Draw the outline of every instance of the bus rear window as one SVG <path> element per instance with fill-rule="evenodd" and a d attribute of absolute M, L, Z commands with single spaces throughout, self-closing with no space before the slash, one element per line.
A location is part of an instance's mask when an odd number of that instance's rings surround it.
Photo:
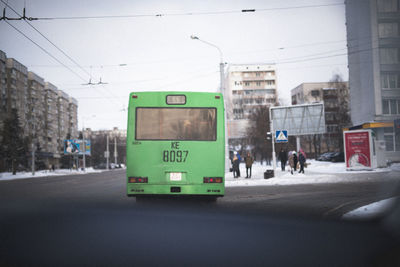
<path fill-rule="evenodd" d="M 216 141 L 216 108 L 136 108 L 136 140 L 182 140 L 205 141 Z"/>

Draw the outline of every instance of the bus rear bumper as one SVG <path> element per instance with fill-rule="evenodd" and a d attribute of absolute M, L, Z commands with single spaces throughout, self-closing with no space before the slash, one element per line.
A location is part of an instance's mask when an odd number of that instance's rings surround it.
<path fill-rule="evenodd" d="M 150 195 L 185 195 L 214 196 L 219 197 L 224 196 L 225 192 L 224 185 L 215 184 L 199 185 L 138 185 L 132 185 L 128 184 L 127 187 L 127 196 Z"/>

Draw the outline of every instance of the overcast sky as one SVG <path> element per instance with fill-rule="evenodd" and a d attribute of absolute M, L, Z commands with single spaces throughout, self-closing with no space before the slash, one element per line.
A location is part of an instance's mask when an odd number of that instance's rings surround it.
<path fill-rule="evenodd" d="M 219 84 L 219 53 L 217 49 L 189 37 L 194 35 L 217 46 L 222 50 L 224 61 L 229 64 L 247 63 L 276 63 L 278 94 L 284 104 L 290 104 L 290 90 L 304 82 L 326 82 L 336 73 L 340 73 L 344 80 L 348 79 L 344 0 L 230 1 L 196 1 L 192 0 L 178 1 L 143 1 L 121 0 L 108 1 L 92 0 L 85 1 L 37 0 L 9 0 L 8 4 L 21 14 L 25 3 L 27 17 L 44 18 L 56 18 L 49 20 L 36 20 L 29 23 L 76 62 L 78 66 L 58 50 L 24 21 L 10 21 L 8 22 L 48 52 L 43 51 L 4 21 L 0 21 L 0 47 L 10 58 L 14 58 L 42 77 L 78 100 L 79 104 L 78 114 L 79 128 L 84 124 L 93 129 L 126 128 L 128 96 L 131 91 L 167 90 L 172 91 L 198 91 L 217 92 Z M 107 85 L 84 86 L 90 80 L 95 84 L 101 79 Z M 95 19 L 70 19 L 74 17 L 87 17 L 91 16 L 103 17 Z M 6 9 L 7 18 L 17 16 L 12 10 Z M 241 13 L 241 9 L 257 9 L 250 13 Z M 104 18 L 108 16 L 118 16 L 129 15 L 125 18 Z M 1 10 L 6 5 L 0 1 Z M 51 54 L 57 61 L 46 53 Z"/>

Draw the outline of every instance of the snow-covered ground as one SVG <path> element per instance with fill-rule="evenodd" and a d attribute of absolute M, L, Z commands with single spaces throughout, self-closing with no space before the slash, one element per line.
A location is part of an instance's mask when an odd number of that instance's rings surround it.
<path fill-rule="evenodd" d="M 269 185 L 311 184 L 316 183 L 331 183 L 348 182 L 372 180 L 377 179 L 381 179 L 381 177 L 377 178 L 365 177 L 359 176 L 353 177 L 346 175 L 339 175 L 346 173 L 370 173 L 379 172 L 381 173 L 393 171 L 400 171 L 400 163 L 394 164 L 387 168 L 382 168 L 371 171 L 346 171 L 345 163 L 338 163 L 324 162 L 312 160 L 308 160 L 308 166 L 305 170 L 305 174 L 294 173 L 293 176 L 289 171 L 281 172 L 280 163 L 278 163 L 274 178 L 264 179 L 264 172 L 268 169 L 272 169 L 272 166 L 262 165 L 256 161 L 252 168 L 252 175 L 251 179 L 245 179 L 246 173 L 246 169 L 244 163 L 240 164 L 241 177 L 237 179 L 233 178 L 233 173 L 229 172 L 225 174 L 226 186 L 246 186 Z M 10 173 L 0 173 L 0 181 L 7 180 L 33 178 L 49 176 L 57 176 L 90 173 L 102 172 L 102 170 L 95 170 L 91 168 L 86 168 L 86 172 L 66 169 L 61 169 L 49 172 L 49 170 L 37 171 L 33 177 L 31 172 L 18 172 L 15 176 Z"/>
<path fill-rule="evenodd" d="M 382 173 L 394 171 L 400 171 L 400 164 L 393 164 L 389 167 L 376 169 L 371 171 L 346 171 L 345 163 L 336 163 L 308 160 L 308 166 L 305 170 L 305 174 L 294 173 L 293 175 L 289 172 L 287 166 L 286 171 L 282 172 L 279 163 L 275 172 L 275 178 L 264 179 L 264 172 L 268 169 L 272 169 L 272 166 L 262 165 L 256 162 L 252 168 L 252 175 L 251 179 L 245 179 L 246 173 L 245 165 L 241 162 L 240 166 L 241 178 L 233 178 L 233 173 L 229 172 L 225 174 L 225 183 L 227 187 L 238 186 L 248 186 L 271 185 L 311 184 L 320 183 L 341 183 L 361 181 L 368 181 L 382 179 L 382 175 L 374 178 L 369 176 L 362 176 L 340 175 L 346 173 L 353 174 L 358 173 L 356 174 L 364 173 L 368 174 L 377 172 Z"/>
<path fill-rule="evenodd" d="M 102 170 L 95 170 L 91 167 L 87 168 L 85 172 L 81 170 L 77 171 L 77 170 L 62 169 L 58 169 L 54 171 L 44 170 L 40 171 L 36 171 L 34 176 L 31 172 L 17 172 L 16 176 L 11 173 L 7 172 L 3 173 L 0 173 L 0 181 L 8 180 L 21 179 L 32 178 L 36 178 L 48 176 L 53 176 L 72 175 L 90 173 L 95 173 L 102 172 Z"/>
<path fill-rule="evenodd" d="M 356 209 L 347 213 L 342 216 L 343 219 L 368 219 L 376 217 L 383 214 L 391 208 L 394 203 L 399 200 L 395 197 L 392 198 L 386 199 L 385 199 Z"/>

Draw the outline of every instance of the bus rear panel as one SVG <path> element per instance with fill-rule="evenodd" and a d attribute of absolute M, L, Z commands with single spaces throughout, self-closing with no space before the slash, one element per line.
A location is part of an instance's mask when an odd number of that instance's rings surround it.
<path fill-rule="evenodd" d="M 224 195 L 225 187 L 224 147 L 225 143 L 224 114 L 224 107 L 222 95 L 217 93 L 183 92 L 135 92 L 130 95 L 128 119 L 127 154 L 127 196 L 154 195 L 199 195 L 219 197 Z"/>

